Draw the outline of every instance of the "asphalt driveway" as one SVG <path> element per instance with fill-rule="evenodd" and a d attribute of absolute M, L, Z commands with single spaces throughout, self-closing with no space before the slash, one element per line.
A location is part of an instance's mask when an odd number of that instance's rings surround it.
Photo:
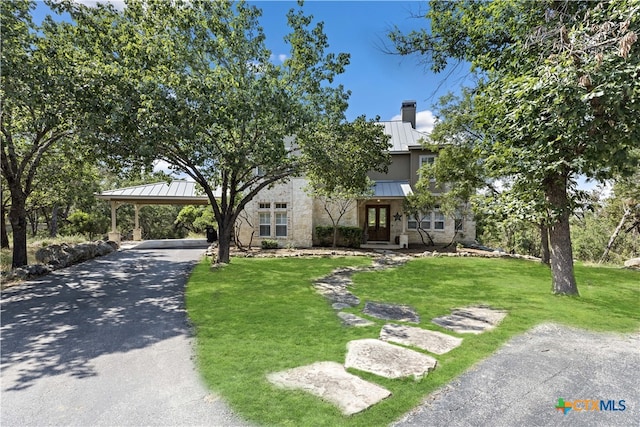
<path fill-rule="evenodd" d="M 217 396 L 206 389 L 197 373 L 194 361 L 193 342 L 184 307 L 184 285 L 193 266 L 203 255 L 205 248 L 191 245 L 175 248 L 168 244 L 154 245 L 147 244 L 74 266 L 6 290 L 2 294 L 0 365 L 1 373 L 1 426 L 76 425 L 80 426 L 111 425 L 244 425 Z"/>

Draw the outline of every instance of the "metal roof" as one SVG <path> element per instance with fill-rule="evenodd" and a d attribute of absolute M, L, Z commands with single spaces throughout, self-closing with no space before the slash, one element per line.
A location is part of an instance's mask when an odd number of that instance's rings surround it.
<path fill-rule="evenodd" d="M 409 181 L 399 180 L 380 180 L 375 182 L 372 188 L 373 190 L 373 195 L 369 198 L 403 198 L 409 195 L 413 194 Z"/>
<path fill-rule="evenodd" d="M 410 148 L 420 148 L 422 145 L 421 139 L 428 140 L 428 135 L 414 129 L 411 125 L 411 123 L 399 121 L 389 121 L 385 122 L 380 122 L 384 127 L 384 133 L 391 136 L 390 142 L 391 146 L 389 150 L 391 152 L 408 152 Z"/>
<path fill-rule="evenodd" d="M 178 180 L 174 180 L 169 183 L 163 182 L 155 183 L 104 191 L 95 196 L 99 198 L 114 201 L 140 202 L 151 204 L 209 204 L 208 197 L 199 189 L 194 181 Z M 218 189 L 214 194 L 218 198 L 221 194 Z"/>

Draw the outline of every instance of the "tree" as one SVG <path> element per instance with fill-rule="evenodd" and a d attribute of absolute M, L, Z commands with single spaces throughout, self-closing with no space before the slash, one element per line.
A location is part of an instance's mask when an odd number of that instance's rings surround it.
<path fill-rule="evenodd" d="M 629 177 L 618 180 L 614 185 L 613 190 L 614 196 L 609 201 L 608 205 L 619 209 L 615 209 L 622 212 L 620 219 L 611 235 L 602 255 L 598 263 L 602 263 L 606 261 L 613 246 L 622 231 L 626 233 L 635 232 L 640 232 L 640 170 Z"/>
<path fill-rule="evenodd" d="M 569 218 L 574 204 L 569 194 L 578 173 L 600 180 L 630 173 L 638 163 L 628 154 L 640 138 L 640 46 L 637 42 L 639 5 L 632 1 L 608 2 L 547 1 L 543 2 L 432 2 L 427 16 L 431 22 L 431 29 L 404 35 L 396 31 L 391 36 L 401 54 L 422 53 L 435 71 L 441 71 L 451 58 L 470 62 L 479 79 L 473 100 L 480 128 L 493 138 L 484 139 L 479 146 L 495 174 L 513 177 L 520 189 L 540 189 L 544 195 L 544 208 L 549 214 L 549 241 L 551 249 L 552 290 L 557 294 L 578 294 L 574 273 Z"/>
<path fill-rule="evenodd" d="M 305 138 L 312 139 L 317 143 L 308 146 L 302 155 L 306 176 L 309 181 L 309 193 L 319 199 L 333 226 L 333 247 L 337 246 L 338 231 L 340 222 L 346 213 L 352 208 L 359 198 L 363 198 L 372 193 L 372 183 L 367 174 L 372 170 L 386 172 L 391 158 L 388 152 L 390 136 L 384 134 L 383 127 L 378 125 L 379 117 L 369 121 L 363 115 L 350 123 L 321 123 Z"/>
<path fill-rule="evenodd" d="M 317 124 L 323 122 L 334 126 L 343 123 L 348 94 L 342 86 L 331 86 L 335 76 L 343 72 L 349 61 L 348 54 L 325 53 L 329 45 L 321 23 L 311 26 L 312 18 L 292 9 L 287 16 L 290 33 L 286 38 L 291 50 L 283 64 L 274 63 L 271 52 L 265 47 L 265 37 L 259 25 L 260 9 L 241 2 L 180 1 L 162 2 L 129 1 L 122 13 L 109 7 L 88 8 L 70 2 L 63 5 L 77 23 L 68 29 L 80 49 L 93 59 L 92 66 L 82 72 L 95 77 L 92 88 L 102 93 L 90 120 L 93 129 L 86 134 L 101 144 L 102 152 L 113 161 L 148 163 L 161 158 L 188 175 L 200 185 L 211 202 L 219 233 L 218 262 L 228 262 L 233 226 L 245 206 L 261 190 L 303 172 L 306 151 L 315 150 L 319 142 L 315 139 Z"/>
<path fill-rule="evenodd" d="M 0 81 L 0 105 L 1 113 L 0 126 L 2 175 L 10 193 L 9 217 L 13 235 L 13 267 L 19 267 L 27 264 L 27 200 L 34 190 L 40 167 L 43 161 L 54 147 L 73 142 L 75 121 L 77 109 L 76 95 L 82 89 L 82 79 L 75 75 L 72 62 L 73 50 L 68 40 L 59 36 L 59 26 L 51 18 L 46 18 L 40 27 L 32 22 L 30 11 L 35 3 L 24 0 L 0 2 L 2 22 L 2 53 Z"/>

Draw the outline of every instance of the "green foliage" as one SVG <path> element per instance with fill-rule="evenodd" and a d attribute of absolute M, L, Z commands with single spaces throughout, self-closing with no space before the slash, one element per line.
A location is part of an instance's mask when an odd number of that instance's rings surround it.
<path fill-rule="evenodd" d="M 290 48 L 287 61 L 279 65 L 274 62 L 259 23 L 260 9 L 243 2 L 149 2 L 131 0 L 122 12 L 109 7 L 88 8 L 76 3 L 66 3 L 64 7 L 74 21 L 68 28 L 77 44 L 78 54 L 93 58 L 92 66 L 81 71 L 96 79 L 90 90 L 110 95 L 109 99 L 96 95 L 96 107 L 88 119 L 87 138 L 94 140 L 113 164 L 148 164 L 157 159 L 163 159 L 198 182 L 210 199 L 220 234 L 218 262 L 228 262 L 230 238 L 236 218 L 245 206 L 260 190 L 303 171 L 305 152 L 324 142 L 314 131 L 322 123 L 333 129 L 343 122 L 349 94 L 342 86 L 333 84 L 335 77 L 343 72 L 350 55 L 328 53 L 328 42 L 321 23 L 316 24 L 300 10 L 292 10 L 286 15 L 290 32 L 285 38 Z M 216 200 L 213 190 L 219 186 L 223 196 Z"/>
<path fill-rule="evenodd" d="M 578 173 L 601 180 L 628 174 L 637 169 L 637 159 L 629 154 L 640 139 L 640 45 L 637 37 L 640 21 L 635 0 L 615 2 L 431 2 L 427 17 L 430 21 L 430 29 L 402 35 L 398 29 L 389 35 L 401 54 L 421 53 L 434 71 L 442 71 L 451 59 L 471 62 L 477 73 L 479 83 L 470 96 L 475 128 L 481 131 L 472 146 L 480 151 L 491 176 L 512 179 L 511 194 L 515 200 L 530 196 L 532 189 L 541 196 L 536 213 L 549 225 L 553 285 L 558 293 L 578 294 L 573 271 L 569 217 L 575 206 L 570 190 Z M 454 132 L 446 132 L 451 139 L 458 135 L 459 127 L 453 126 Z"/>
<path fill-rule="evenodd" d="M 362 241 L 362 229 L 358 227 L 342 226 L 337 226 L 337 246 L 343 246 L 353 248 L 359 248 Z M 333 245 L 334 226 L 316 226 L 315 229 L 316 236 L 319 246 L 329 247 Z"/>
<path fill-rule="evenodd" d="M 465 335 L 462 345 L 449 353 L 437 356 L 439 366 L 423 381 L 386 379 L 372 375 L 365 378 L 391 390 L 392 396 L 360 413 L 345 418 L 333 405 L 307 393 L 276 388 L 266 380 L 266 374 L 322 361 L 344 362 L 346 344 L 351 340 L 378 337 L 384 321 L 374 319 L 375 326 L 360 328 L 345 328 L 324 298 L 312 289 L 311 282 L 340 267 L 371 265 L 368 258 L 274 259 L 238 259 L 225 268 L 212 271 L 208 262 L 201 263 L 192 274 L 186 290 L 186 307 L 196 333 L 197 361 L 205 382 L 218 393 L 242 416 L 258 425 L 333 426 L 378 426 L 391 424 L 424 400 L 427 395 L 446 385 L 478 362 L 490 356 L 508 340 L 541 323 L 551 322 L 601 331 L 636 332 L 640 326 L 638 273 L 619 269 L 576 267 L 576 276 L 581 288 L 582 298 L 560 298 L 549 293 L 549 269 L 535 262 L 517 260 L 437 257 L 411 261 L 403 267 L 385 271 L 359 273 L 354 276 L 353 292 L 363 301 L 384 301 L 411 305 L 416 308 L 422 319 L 420 327 L 436 330 L 430 319 L 450 313 L 451 308 L 474 304 L 485 304 L 508 311 L 508 316 L 495 330 L 478 335 Z M 361 306 L 350 310 L 359 314 Z"/>
<path fill-rule="evenodd" d="M 261 241 L 261 245 L 262 249 L 278 249 L 279 247 L 279 243 L 277 240 L 269 239 L 265 239 Z"/>
<path fill-rule="evenodd" d="M 215 220 L 212 209 L 208 206 L 186 206 L 180 210 L 174 224 L 179 227 L 183 227 L 191 232 L 197 233 L 201 233 L 205 231 L 207 227 L 215 226 Z"/>
<path fill-rule="evenodd" d="M 77 210 L 67 217 L 68 225 L 65 231 L 66 234 L 84 234 L 89 240 L 93 240 L 97 235 L 105 234 L 108 229 L 109 221 L 105 216 L 98 214 L 84 212 L 80 210 Z"/>

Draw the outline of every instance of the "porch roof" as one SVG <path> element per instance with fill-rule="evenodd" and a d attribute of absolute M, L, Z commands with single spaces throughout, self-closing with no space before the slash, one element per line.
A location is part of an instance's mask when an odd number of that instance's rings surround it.
<path fill-rule="evenodd" d="M 414 193 L 413 192 L 408 180 L 377 180 L 372 187 L 373 195 L 369 198 L 404 198 Z"/>

